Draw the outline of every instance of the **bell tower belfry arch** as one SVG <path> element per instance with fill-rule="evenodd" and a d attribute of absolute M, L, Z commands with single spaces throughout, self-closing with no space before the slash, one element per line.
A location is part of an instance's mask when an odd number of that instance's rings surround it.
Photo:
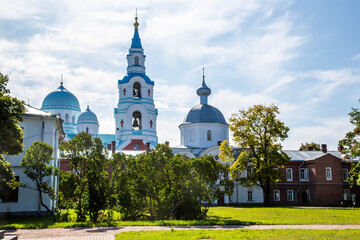
<path fill-rule="evenodd" d="M 118 80 L 119 98 L 117 106 L 114 110 L 115 124 L 116 151 L 127 150 L 145 150 L 147 147 L 154 148 L 158 142 L 156 126 L 158 111 L 155 107 L 153 99 L 154 82 L 145 74 L 145 59 L 144 50 L 142 46 L 138 31 L 138 27 L 139 25 L 137 16 L 136 15 L 134 26 L 134 34 L 127 58 L 128 67 L 127 68 L 127 74 L 122 80 Z"/>

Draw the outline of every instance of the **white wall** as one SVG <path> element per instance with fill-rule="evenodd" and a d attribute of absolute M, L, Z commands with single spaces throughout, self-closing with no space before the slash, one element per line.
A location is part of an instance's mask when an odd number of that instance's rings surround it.
<path fill-rule="evenodd" d="M 19 124 L 24 130 L 24 150 L 20 155 L 14 156 L 6 156 L 7 161 L 11 163 L 13 170 L 18 177 L 19 175 L 19 180 L 25 184 L 35 188 L 35 184 L 23 173 L 23 168 L 20 164 L 26 148 L 30 146 L 35 141 L 43 141 L 54 147 L 54 155 L 53 153 L 54 160 L 52 160 L 50 164 L 59 168 L 60 166 L 58 141 L 61 133 L 59 128 L 61 123 L 59 118 L 44 118 L 44 129 L 43 126 L 43 118 L 40 116 L 27 116 L 26 113 L 23 117 L 23 122 Z M 34 190 L 22 188 L 20 186 L 18 196 L 18 202 L 7 203 L 3 202 L 0 203 L 0 213 L 4 214 L 9 213 L 16 213 L 46 211 L 44 208 L 40 207 L 38 192 Z M 50 199 L 47 195 L 43 195 L 43 201 L 50 209 L 54 209 L 56 206 L 56 202 Z M 54 187 L 56 192 L 58 191 L 58 177 L 52 176 L 48 178 L 48 182 Z"/>

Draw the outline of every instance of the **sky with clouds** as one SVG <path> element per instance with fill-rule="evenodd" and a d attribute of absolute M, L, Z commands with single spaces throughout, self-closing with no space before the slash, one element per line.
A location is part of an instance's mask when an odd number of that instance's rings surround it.
<path fill-rule="evenodd" d="M 157 131 L 160 143 L 169 140 L 172 147 L 180 143 L 180 133 L 178 128 L 188 111 L 200 101 L 195 92 L 202 80 L 202 67 L 205 67 L 206 83 L 213 90 L 208 102 L 222 111 L 226 119 L 239 110 L 257 104 L 278 104 L 281 113 L 279 117 L 290 128 L 289 137 L 283 144 L 285 149 L 298 149 L 301 143 L 309 142 L 326 143 L 329 150 L 336 150 L 338 141 L 352 128 L 348 115 L 352 107 L 358 107 L 360 83 L 360 1 L 312 0 L 285 1 L 281 0 L 205 0 L 143 0 L 133 1 L 119 0 L 115 1 L 67 0 L 59 1 L 37 0 L 0 0 L 0 72 L 10 76 L 9 88 L 12 94 L 36 107 L 40 107 L 45 96 L 59 86 L 61 73 L 64 77 L 64 86 L 76 95 L 84 111 L 89 100 L 90 108 L 98 115 L 101 133 L 114 133 L 115 127 L 113 111 L 118 99 L 117 81 L 126 74 L 126 58 L 133 34 L 134 15 L 137 7 L 140 26 L 139 31 L 145 53 L 147 74 L 155 83 L 155 104 L 159 111 Z"/>

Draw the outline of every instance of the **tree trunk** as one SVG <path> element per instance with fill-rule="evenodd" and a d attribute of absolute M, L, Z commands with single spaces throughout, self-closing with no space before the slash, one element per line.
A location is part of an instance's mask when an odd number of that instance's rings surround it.
<path fill-rule="evenodd" d="M 266 180 L 265 186 L 262 187 L 264 196 L 264 204 L 265 206 L 269 206 L 270 204 L 270 196 L 271 188 L 270 181 L 268 180 Z"/>
<path fill-rule="evenodd" d="M 53 211 L 52 211 L 43 203 L 42 198 L 42 191 L 39 189 L 38 189 L 40 201 L 41 206 L 42 206 L 52 215 L 54 222 L 57 222 L 56 217 Z"/>

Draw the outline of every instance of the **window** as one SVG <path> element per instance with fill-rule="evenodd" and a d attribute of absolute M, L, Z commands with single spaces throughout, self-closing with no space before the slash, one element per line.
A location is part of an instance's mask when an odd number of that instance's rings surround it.
<path fill-rule="evenodd" d="M 293 190 L 288 190 L 287 193 L 287 200 L 290 201 L 294 201 L 294 194 Z"/>
<path fill-rule="evenodd" d="M 134 150 L 140 150 L 140 146 L 137 142 L 134 146 Z"/>
<path fill-rule="evenodd" d="M 194 130 L 190 130 L 190 140 L 191 142 L 194 141 L 194 135 L 195 137 Z"/>
<path fill-rule="evenodd" d="M 75 124 L 75 116 L 72 116 L 72 123 Z"/>
<path fill-rule="evenodd" d="M 69 114 L 65 114 L 65 122 L 68 123 L 69 121 Z"/>
<path fill-rule="evenodd" d="M 135 82 L 133 85 L 133 97 L 136 98 L 141 98 L 141 86 L 139 82 Z"/>
<path fill-rule="evenodd" d="M 248 201 L 253 201 L 253 191 L 252 190 L 248 190 Z"/>
<path fill-rule="evenodd" d="M 207 133 L 207 140 L 210 141 L 211 141 L 211 130 L 208 130 Z"/>
<path fill-rule="evenodd" d="M 4 190 L 2 194 L 0 194 L 0 202 L 18 202 L 18 192 L 19 188 L 18 187 L 14 189 L 7 187 L 9 186 L 5 186 L 1 189 L 3 190 Z M 15 176 L 15 179 L 18 183 L 19 181 L 19 176 Z M 0 187 L 1 188 L 1 185 Z"/>
<path fill-rule="evenodd" d="M 58 113 L 59 118 L 61 118 L 61 113 Z"/>
<path fill-rule="evenodd" d="M 141 120 L 141 113 L 139 111 L 135 111 L 133 114 L 132 119 L 132 129 L 135 130 L 141 130 L 141 125 L 142 127 Z"/>
<path fill-rule="evenodd" d="M 350 189 L 344 189 L 344 200 L 351 200 L 350 195 Z"/>
<path fill-rule="evenodd" d="M 292 168 L 286 168 L 286 175 L 287 181 L 293 181 L 293 173 Z"/>
<path fill-rule="evenodd" d="M 274 201 L 280 201 L 280 190 L 274 190 L 273 193 L 274 197 Z"/>
<path fill-rule="evenodd" d="M 348 182 L 348 180 L 347 180 L 349 176 L 348 169 L 347 168 L 343 168 L 342 170 L 342 174 L 343 182 Z"/>
<path fill-rule="evenodd" d="M 247 176 L 249 177 L 252 172 L 252 169 L 249 165 L 246 170 L 247 172 Z"/>
<path fill-rule="evenodd" d="M 139 64 L 139 57 L 137 56 L 135 56 L 135 65 L 138 66 Z"/>
<path fill-rule="evenodd" d="M 326 180 L 332 180 L 332 174 L 331 167 L 326 167 Z"/>
<path fill-rule="evenodd" d="M 308 168 L 300 168 L 300 180 L 303 181 L 308 181 L 309 179 Z"/>
<path fill-rule="evenodd" d="M 90 128 L 86 127 L 86 133 L 89 133 L 89 129 Z"/>

